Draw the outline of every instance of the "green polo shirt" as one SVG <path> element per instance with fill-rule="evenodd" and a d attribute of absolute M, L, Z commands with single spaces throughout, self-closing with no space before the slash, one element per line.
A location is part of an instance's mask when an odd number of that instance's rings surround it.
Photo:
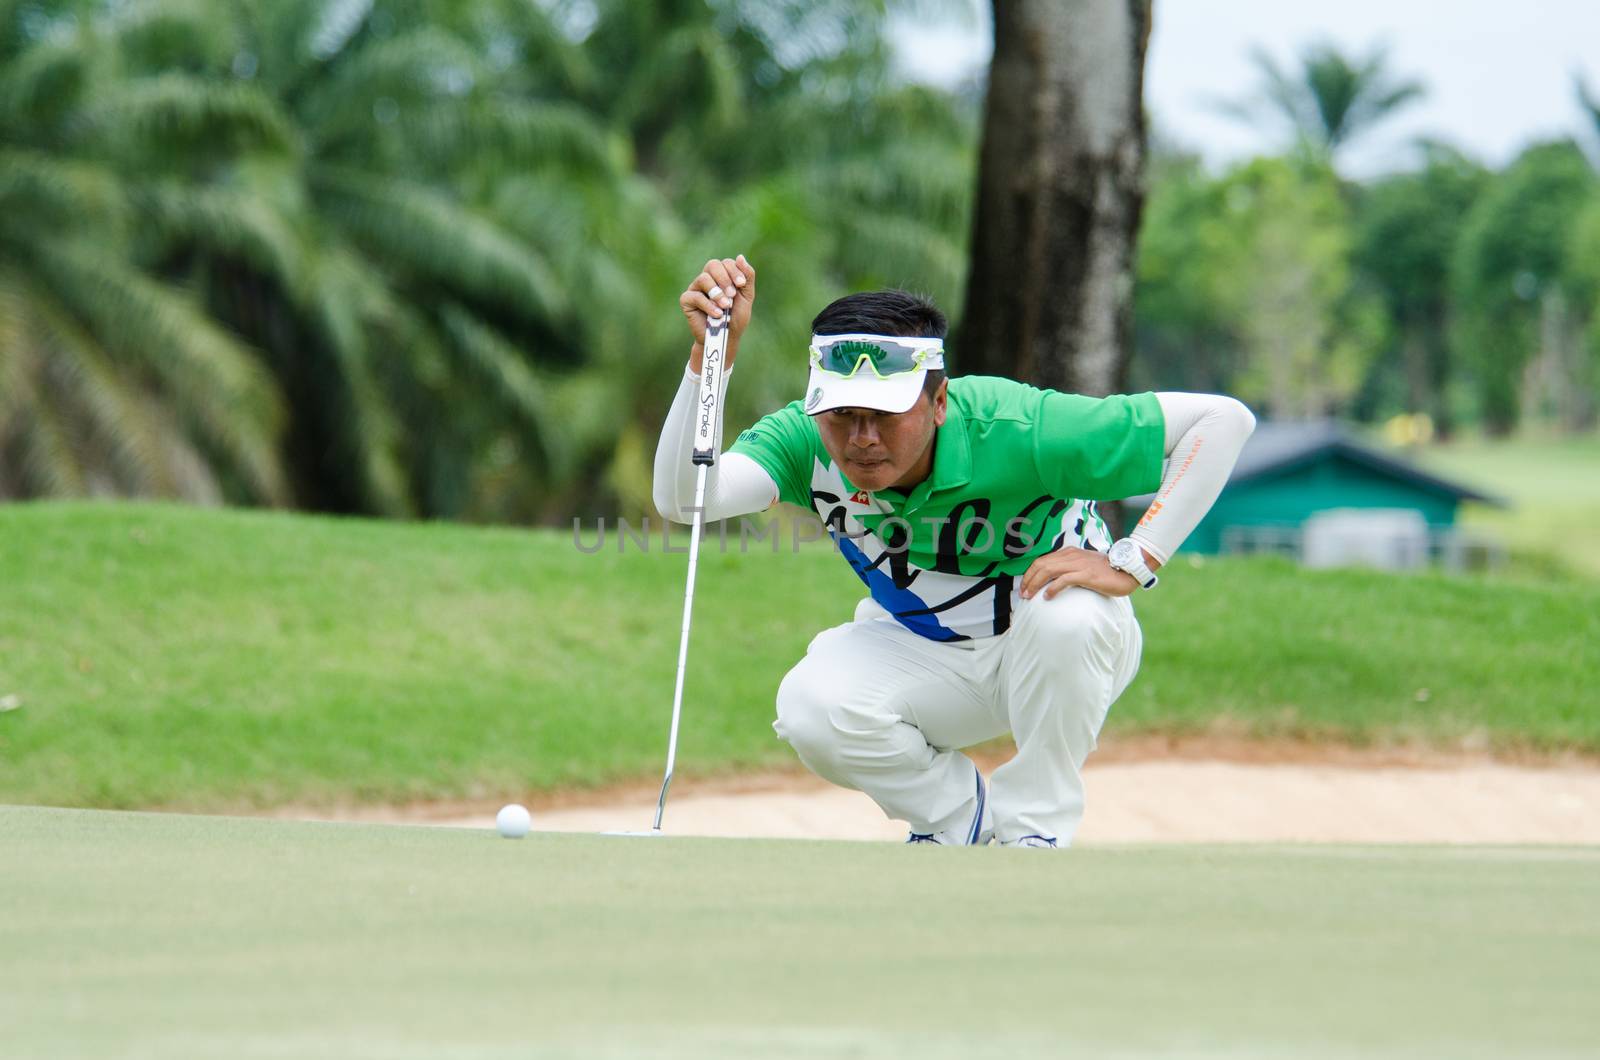
<path fill-rule="evenodd" d="M 906 627 L 932 640 L 955 641 L 1004 633 L 1015 608 L 1020 577 L 1037 556 L 1071 545 L 1105 552 L 1112 542 L 1094 503 L 1152 492 L 1159 486 L 1164 455 L 1164 419 L 1154 393 L 1094 398 L 1045 390 L 997 377 L 967 376 L 948 380 L 946 422 L 937 430 L 931 473 L 908 493 L 890 489 L 861 492 L 835 467 L 812 420 L 798 400 L 762 418 L 728 448 L 756 460 L 777 483 L 780 500 L 817 511 L 844 556 L 880 605 Z"/>

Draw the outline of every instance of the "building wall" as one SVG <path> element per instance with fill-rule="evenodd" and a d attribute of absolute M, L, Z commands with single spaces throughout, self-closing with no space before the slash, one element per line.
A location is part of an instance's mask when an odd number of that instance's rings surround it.
<path fill-rule="evenodd" d="M 1223 528 L 1231 526 L 1300 526 L 1313 513 L 1334 508 L 1412 508 L 1421 512 L 1431 527 L 1439 529 L 1455 525 L 1459 502 L 1455 497 L 1427 490 L 1332 453 L 1300 467 L 1226 488 L 1210 512 L 1182 547 L 1188 553 L 1214 553 L 1220 550 Z M 1142 512 L 1130 508 L 1130 515 L 1135 521 Z"/>

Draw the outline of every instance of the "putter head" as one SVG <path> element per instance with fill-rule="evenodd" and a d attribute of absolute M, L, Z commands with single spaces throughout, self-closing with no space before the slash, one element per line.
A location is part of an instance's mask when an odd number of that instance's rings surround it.
<path fill-rule="evenodd" d="M 645 831 L 613 830 L 599 833 L 604 836 L 623 837 L 659 837 L 663 836 L 662 831 L 658 828 Z"/>

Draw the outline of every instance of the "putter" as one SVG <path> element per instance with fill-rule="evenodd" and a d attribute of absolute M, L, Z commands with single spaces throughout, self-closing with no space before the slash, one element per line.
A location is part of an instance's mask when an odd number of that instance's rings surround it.
<path fill-rule="evenodd" d="M 685 596 L 665 772 L 651 830 L 647 832 L 609 832 L 608 835 L 661 836 L 665 805 L 675 766 L 698 555 L 704 522 L 704 498 L 707 470 L 715 462 L 716 428 L 719 418 L 718 407 L 732 308 L 721 318 L 708 318 L 704 343 L 696 429 L 691 459 L 696 468 L 696 482 Z"/>

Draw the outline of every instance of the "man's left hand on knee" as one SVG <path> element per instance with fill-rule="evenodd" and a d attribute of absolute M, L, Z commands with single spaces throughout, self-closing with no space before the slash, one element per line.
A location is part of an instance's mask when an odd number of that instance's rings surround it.
<path fill-rule="evenodd" d="M 1048 600 L 1068 587 L 1079 586 L 1093 590 L 1109 597 L 1127 596 L 1139 588 L 1139 582 L 1131 575 L 1112 567 L 1105 553 L 1074 547 L 1067 547 L 1039 557 L 1030 566 L 1023 576 L 1020 595 L 1025 599 L 1041 594 Z M 1151 563 L 1153 570 L 1160 563 Z"/>

